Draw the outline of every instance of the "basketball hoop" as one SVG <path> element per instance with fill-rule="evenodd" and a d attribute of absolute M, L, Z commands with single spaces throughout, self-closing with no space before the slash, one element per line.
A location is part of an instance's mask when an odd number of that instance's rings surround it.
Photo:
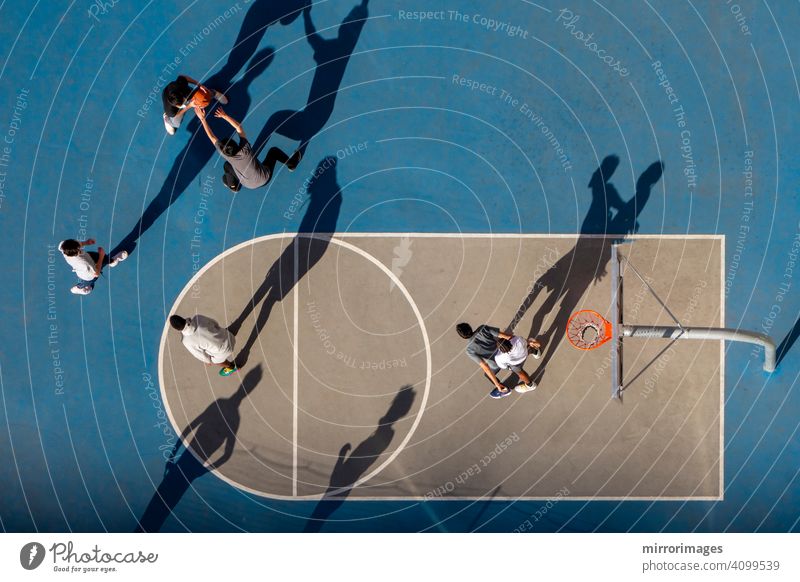
<path fill-rule="evenodd" d="M 587 350 L 591 350 L 600 346 L 612 338 L 613 329 L 611 323 L 604 318 L 598 313 L 592 310 L 582 310 L 573 314 L 570 318 L 567 324 L 567 336 L 571 344 L 578 349 Z"/>

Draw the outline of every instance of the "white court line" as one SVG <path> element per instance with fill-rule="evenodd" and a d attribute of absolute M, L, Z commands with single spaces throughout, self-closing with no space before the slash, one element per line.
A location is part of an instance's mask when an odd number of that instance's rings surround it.
<path fill-rule="evenodd" d="M 720 465 L 719 472 L 719 500 L 724 500 L 724 452 L 725 448 L 724 443 L 724 415 L 725 393 L 725 365 L 726 357 L 725 342 L 720 340 L 720 413 L 719 428 L 720 432 L 719 439 L 720 446 L 719 461 Z M 720 245 L 720 327 L 724 328 L 726 325 L 725 310 L 726 265 L 725 258 L 725 239 L 723 235 Z"/>
<path fill-rule="evenodd" d="M 299 260 L 298 245 L 295 245 L 294 254 L 294 290 L 293 325 L 293 461 L 292 484 L 292 496 L 297 498 L 298 458 L 298 396 L 299 392 L 298 385 L 298 374 L 299 352 L 298 345 L 299 337 L 298 330 L 299 316 L 298 312 L 299 292 L 298 288 L 299 284 L 298 280 L 299 274 Z"/>
<path fill-rule="evenodd" d="M 348 238 L 393 238 L 404 236 L 419 238 L 504 238 L 541 239 L 554 238 L 561 239 L 598 238 L 619 239 L 622 235 L 542 234 L 516 233 L 369 233 L 346 232 L 333 234 L 329 242 L 350 250 L 374 264 L 388 276 L 405 295 L 418 319 L 426 349 L 427 363 L 426 384 L 420 409 L 411 429 L 395 451 L 378 467 L 351 485 L 332 492 L 333 495 L 356 488 L 378 474 L 400 454 L 417 429 L 426 406 L 431 384 L 432 367 L 430 341 L 420 312 L 406 288 L 387 266 L 364 250 L 341 239 Z M 562 498 L 569 501 L 720 501 L 724 494 L 724 363 L 724 341 L 720 341 L 720 449 L 719 453 L 720 487 L 718 496 L 579 496 Z M 297 495 L 297 432 L 298 358 L 297 334 L 299 325 L 298 304 L 298 283 L 294 287 L 295 304 L 294 309 L 294 365 L 293 496 L 270 494 L 239 484 L 217 471 L 211 471 L 221 480 L 237 488 L 259 496 L 273 499 L 300 500 L 322 499 L 322 495 Z M 624 236 L 626 240 L 647 239 L 688 240 L 720 240 L 720 294 L 721 326 L 725 323 L 724 315 L 725 235 L 715 234 L 686 235 L 682 234 L 662 235 L 635 234 Z M 224 257 L 246 247 L 268 240 L 295 237 L 294 233 L 275 233 L 245 241 L 227 249 L 200 268 L 180 292 L 173 305 L 177 306 L 195 283 L 199 281 L 203 274 Z M 161 395 L 165 410 L 173 426 L 178 428 L 167 400 L 163 378 L 163 360 L 169 325 L 165 323 L 160 344 L 158 368 Z M 358 496 L 349 496 L 348 501 L 430 501 L 430 497 L 418 496 Z M 551 496 L 496 496 L 491 500 L 502 501 L 531 500 L 548 500 Z M 486 495 L 478 496 L 452 496 L 436 498 L 435 501 L 477 501 L 486 500 Z M 316 238 L 330 233 L 300 234 L 301 237 Z M 299 268 L 299 257 L 295 251 L 295 273 Z M 186 449 L 196 456 L 191 448 Z"/>

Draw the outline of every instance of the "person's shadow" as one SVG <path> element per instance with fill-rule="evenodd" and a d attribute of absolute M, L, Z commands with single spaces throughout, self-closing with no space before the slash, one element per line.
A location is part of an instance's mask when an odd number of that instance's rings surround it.
<path fill-rule="evenodd" d="M 192 118 L 187 125 L 192 137 L 175 159 L 166 179 L 157 194 L 147 206 L 140 219 L 109 255 L 113 256 L 124 249 L 132 254 L 138 240 L 155 222 L 191 185 L 217 151 L 207 138 L 197 118 L 191 112 Z M 243 119 L 252 101 L 248 89 L 252 82 L 264 72 L 274 58 L 274 51 L 271 47 L 261 51 L 253 57 L 247 70 L 239 82 L 233 85 L 228 94 L 230 102 L 225 108 L 226 112 L 236 119 Z"/>
<path fill-rule="evenodd" d="M 512 331 L 543 291 L 550 293 L 534 316 L 528 337 L 536 337 L 542 344 L 543 355 L 537 369 L 530 377 L 538 384 L 543 377 L 547 366 L 563 336 L 566 325 L 584 293 L 593 282 L 604 278 L 611 255 L 611 245 L 638 231 L 639 225 L 637 219 L 649 199 L 652 188 L 661 178 L 664 165 L 659 161 L 652 164 L 637 178 L 635 195 L 626 202 L 621 197 L 615 186 L 609 182 L 619 163 L 619 157 L 611 155 L 605 158 L 598 169 L 594 172 L 588 185 L 592 191 L 592 202 L 580 229 L 580 235 L 574 247 L 563 256 L 534 283 L 533 288 L 518 310 L 508 329 Z M 544 319 L 555 310 L 557 305 L 558 309 L 547 330 L 542 331 Z M 586 235 L 620 235 L 618 239 Z"/>
<path fill-rule="evenodd" d="M 367 0 L 363 1 L 353 8 L 339 27 L 337 36 L 328 40 L 318 34 L 311 19 L 311 7 L 307 8 L 302 12 L 308 41 L 313 51 L 316 65 L 306 106 L 300 111 L 284 110 L 275 112 L 269 119 L 254 143 L 254 148 L 257 152 L 264 147 L 270 136 L 275 133 L 299 142 L 298 149 L 304 154 L 310 140 L 321 130 L 330 118 L 334 107 L 336 96 L 350 58 L 368 16 Z"/>
<path fill-rule="evenodd" d="M 409 413 L 416 395 L 413 386 L 407 385 L 401 388 L 395 396 L 386 414 L 380 419 L 374 432 L 362 442 L 347 456 L 351 449 L 351 443 L 346 443 L 340 450 L 337 461 L 331 475 L 329 485 L 323 497 L 314 510 L 305 527 L 304 532 L 318 532 L 334 511 L 345 502 L 355 484 L 387 449 L 395 436 L 394 424 Z"/>
<path fill-rule="evenodd" d="M 283 25 L 289 25 L 300 15 L 302 11 L 310 6 L 312 0 L 254 0 L 246 14 L 238 35 L 223 67 L 205 82 L 208 86 L 224 92 L 240 69 L 255 53 L 264 35 L 269 27 L 279 21 Z"/>
<path fill-rule="evenodd" d="M 309 195 L 308 206 L 299 226 L 298 233 L 268 270 L 263 281 L 238 316 L 228 327 L 229 332 L 237 335 L 244 322 L 260 302 L 261 306 L 254 326 L 248 338 L 236 358 L 237 366 L 244 366 L 260 332 L 264 327 L 275 304 L 284 299 L 294 287 L 319 261 L 326 251 L 335 232 L 342 201 L 342 193 L 337 181 L 336 172 L 337 158 L 330 156 L 323 159 L 318 165 L 309 182 L 308 191 Z"/>
<path fill-rule="evenodd" d="M 239 408 L 243 400 L 252 392 L 262 379 L 263 373 L 260 366 L 256 366 L 245 377 L 236 392 L 228 398 L 220 398 L 213 402 L 196 418 L 188 424 L 179 437 L 166 465 L 163 479 L 137 524 L 136 532 L 157 532 L 195 479 L 221 466 L 230 459 L 233 453 L 241 418 Z M 192 436 L 180 458 L 174 461 L 182 442 Z M 223 453 L 215 460 L 211 459 L 220 448 Z"/>

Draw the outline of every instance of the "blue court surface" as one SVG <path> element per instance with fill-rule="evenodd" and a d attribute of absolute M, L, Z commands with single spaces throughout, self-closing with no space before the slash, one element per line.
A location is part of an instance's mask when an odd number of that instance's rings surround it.
<path fill-rule="evenodd" d="M 272 0 L 5 0 L 0 2 L 0 314 L 0 529 L 11 532 L 155 531 L 758 532 L 800 531 L 800 344 L 800 134 L 797 130 L 800 107 L 800 2 L 778 0 L 504 1 Z M 778 370 L 762 372 L 763 352 L 749 345 L 717 342 L 698 347 L 703 379 L 646 344 L 642 351 L 656 357 L 645 388 L 612 402 L 607 377 L 593 385 L 582 374 L 590 365 L 564 339 L 564 321 L 530 309 L 547 341 L 537 392 L 494 401 L 453 327 L 462 320 L 504 326 L 542 275 L 549 309 L 609 308 L 581 301 L 608 296 L 608 276 L 579 261 L 555 277 L 552 266 L 584 242 L 628 237 L 662 245 L 658 261 L 636 263 L 684 316 L 692 307 L 694 265 L 714 265 L 714 302 L 702 305 L 711 324 L 769 333 L 778 345 Z M 166 133 L 160 92 L 181 73 L 227 95 L 226 112 L 241 122 L 254 148 L 304 152 L 296 172 L 278 164 L 268 185 L 232 194 L 222 183 L 223 163 L 191 111 L 173 137 Z M 191 359 L 164 322 L 177 307 L 198 308 L 230 325 L 246 301 L 263 291 L 270 305 L 242 312 L 238 346 L 255 323 L 265 329 L 242 370 L 225 379 Z M 95 239 L 110 253 L 129 250 L 128 260 L 104 271 L 90 296 L 69 293 L 75 280 L 57 245 L 68 238 Z M 335 375 L 320 320 L 338 344 L 367 350 L 350 376 Z M 597 457 L 588 444 L 564 441 L 565 426 L 579 435 L 601 425 L 613 456 Z M 706 416 L 677 421 L 695 386 L 711 386 Z M 611 478 L 627 467 L 627 450 L 656 460 L 634 483 Z M 211 105 L 208 121 L 221 138 L 232 132 Z M 658 425 L 661 401 L 674 424 Z M 638 431 L 612 429 L 638 417 Z M 440 466 L 442 480 L 422 473 Z M 710 240 L 707 248 L 680 242 Z"/>

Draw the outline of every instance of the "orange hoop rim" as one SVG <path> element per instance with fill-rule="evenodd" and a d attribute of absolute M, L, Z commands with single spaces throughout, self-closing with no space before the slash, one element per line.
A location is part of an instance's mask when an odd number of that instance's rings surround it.
<path fill-rule="evenodd" d="M 586 351 L 596 349 L 611 339 L 613 332 L 613 325 L 597 312 L 593 310 L 581 310 L 572 314 L 567 323 L 566 330 L 567 337 L 573 347 Z M 583 333 L 589 328 L 594 329 L 597 335 L 597 340 L 593 342 L 586 342 L 582 339 Z"/>

